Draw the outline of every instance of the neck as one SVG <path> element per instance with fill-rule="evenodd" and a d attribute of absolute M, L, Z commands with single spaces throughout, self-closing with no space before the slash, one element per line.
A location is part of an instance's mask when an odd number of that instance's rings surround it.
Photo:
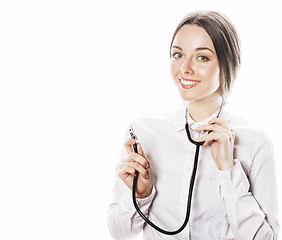
<path fill-rule="evenodd" d="M 198 122 L 203 120 L 207 118 L 217 111 L 221 106 L 223 102 L 223 98 L 219 95 L 221 94 L 215 94 L 214 96 L 210 96 L 207 98 L 186 102 L 186 106 L 190 115 L 194 121 Z"/>

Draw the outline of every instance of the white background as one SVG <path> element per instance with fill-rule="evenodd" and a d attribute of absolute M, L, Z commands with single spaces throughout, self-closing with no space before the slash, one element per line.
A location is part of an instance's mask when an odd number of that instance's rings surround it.
<path fill-rule="evenodd" d="M 279 1 L 270 0 L 261 2 L 255 1 L 179 1 L 148 0 L 138 1 L 127 0 L 111 1 L 60 0 L 38 1 L 9 1 L 0 2 L 0 196 L 0 240 L 17 239 L 111 239 L 106 223 L 107 209 L 111 199 L 111 192 L 114 182 L 114 170 L 121 150 L 124 132 L 130 120 L 141 115 L 172 107 L 180 101 L 177 91 L 172 82 L 169 70 L 169 45 L 174 30 L 180 20 L 190 11 L 201 9 L 218 10 L 228 16 L 238 29 L 242 43 L 242 67 L 229 102 L 232 109 L 268 132 L 275 143 L 277 159 L 277 175 L 280 188 L 282 183 L 280 157 L 282 153 L 281 146 L 281 70 L 281 6 Z M 278 196 L 281 203 L 281 190 Z"/>

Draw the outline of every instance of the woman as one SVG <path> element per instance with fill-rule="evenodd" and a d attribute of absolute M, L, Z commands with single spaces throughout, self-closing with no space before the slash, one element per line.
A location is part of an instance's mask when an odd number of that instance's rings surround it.
<path fill-rule="evenodd" d="M 170 49 L 172 77 L 185 104 L 172 113 L 158 114 L 151 115 L 134 121 L 132 125 L 139 142 L 131 138 L 127 135 L 120 165 L 117 170 L 119 177 L 114 188 L 114 198 L 109 210 L 108 225 L 112 235 L 116 239 L 134 239 L 143 229 L 143 239 L 190 239 L 195 240 L 218 239 L 263 240 L 277 239 L 279 230 L 274 164 L 271 143 L 265 134 L 240 118 L 230 113 L 224 103 L 231 89 L 238 69 L 240 65 L 240 48 L 238 36 L 235 29 L 228 19 L 218 12 L 197 12 L 188 15 L 181 21 L 173 36 Z M 204 142 L 200 152 L 198 166 L 194 188 L 189 223 L 181 233 L 173 236 L 164 235 L 150 227 L 136 212 L 132 202 L 131 195 L 132 184 L 135 171 L 139 171 L 136 194 L 138 204 L 143 213 L 147 215 L 151 221 L 160 227 L 167 230 L 177 230 L 181 225 L 185 217 L 189 186 L 193 164 L 195 147 L 187 138 L 185 128 L 185 115 L 193 138 Z M 138 154 L 134 152 L 132 146 L 137 143 Z"/>

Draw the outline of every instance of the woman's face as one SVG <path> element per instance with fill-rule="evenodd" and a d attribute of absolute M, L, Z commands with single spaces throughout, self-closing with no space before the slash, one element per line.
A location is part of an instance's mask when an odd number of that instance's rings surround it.
<path fill-rule="evenodd" d="M 171 47 L 171 71 L 173 79 L 178 88 L 182 98 L 187 101 L 196 101 L 196 100 L 212 98 L 212 96 L 220 96 L 220 92 L 219 88 L 220 84 L 219 76 L 220 70 L 216 53 L 211 39 L 207 33 L 203 28 L 196 25 L 192 25 L 186 24 L 180 28 L 176 35 Z"/>

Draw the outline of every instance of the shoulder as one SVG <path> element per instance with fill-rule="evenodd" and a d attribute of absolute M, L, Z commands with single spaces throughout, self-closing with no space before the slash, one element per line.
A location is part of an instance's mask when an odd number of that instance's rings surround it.
<path fill-rule="evenodd" d="M 257 139 L 262 137 L 265 138 L 269 138 L 269 137 L 262 128 L 255 123 L 250 121 L 246 119 L 240 115 L 229 111 L 225 111 L 223 117 L 227 120 L 229 128 L 236 134 L 236 133 L 240 136 L 242 133 L 245 138 L 252 138 L 253 141 Z"/>
<path fill-rule="evenodd" d="M 264 148 L 271 149 L 272 147 L 272 141 L 268 133 L 265 132 L 261 126 L 259 126 L 255 123 L 247 120 L 243 117 L 235 113 L 232 113 L 228 111 L 223 117 L 224 118 L 228 121 L 228 125 L 231 130 L 235 133 L 235 142 L 238 147 L 245 149 L 246 152 L 248 148 L 252 155 L 256 154 L 256 153 L 259 149 Z"/>
<path fill-rule="evenodd" d="M 237 114 L 228 112 L 224 117 L 228 122 L 229 127 L 235 134 L 234 153 L 234 157 L 240 161 L 245 172 L 249 173 L 253 167 L 255 163 L 261 162 L 268 161 L 272 159 L 273 149 L 273 145 L 271 139 L 267 133 L 259 126 L 255 123 L 251 122 L 247 120 L 243 117 Z"/>

